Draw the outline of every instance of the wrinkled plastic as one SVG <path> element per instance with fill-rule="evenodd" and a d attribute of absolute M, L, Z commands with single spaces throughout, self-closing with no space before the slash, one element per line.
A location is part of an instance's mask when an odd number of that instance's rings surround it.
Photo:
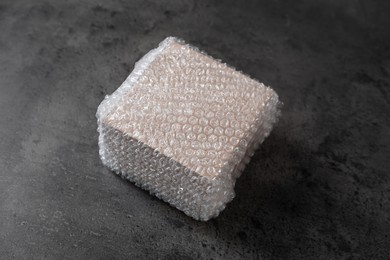
<path fill-rule="evenodd" d="M 97 111 L 99 140 L 99 151 L 102 162 L 113 171 L 153 194 L 197 220 L 207 220 L 217 216 L 235 196 L 234 189 L 235 182 L 261 142 L 268 136 L 280 114 L 278 96 L 272 89 L 199 51 L 195 48 L 173 37 L 169 37 L 137 62 L 133 71 L 120 87 L 111 95 L 106 97 L 99 106 Z"/>

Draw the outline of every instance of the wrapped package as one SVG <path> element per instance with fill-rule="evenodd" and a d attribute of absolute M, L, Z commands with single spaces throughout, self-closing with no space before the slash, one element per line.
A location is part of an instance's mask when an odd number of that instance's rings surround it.
<path fill-rule="evenodd" d="M 99 140 L 99 151 L 102 162 L 113 171 L 194 218 L 205 221 L 217 216 L 235 196 L 234 189 L 235 182 L 261 142 L 268 136 L 279 115 L 278 96 L 272 89 L 217 60 L 176 38 L 170 37 L 159 44 L 158 48 L 152 50 L 136 63 L 134 70 L 118 89 L 111 95 L 106 97 L 99 106 L 97 111 Z"/>

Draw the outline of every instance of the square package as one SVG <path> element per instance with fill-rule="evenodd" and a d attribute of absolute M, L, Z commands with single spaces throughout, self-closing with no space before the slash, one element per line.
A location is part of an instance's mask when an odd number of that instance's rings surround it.
<path fill-rule="evenodd" d="M 118 89 L 111 95 L 106 97 L 99 106 L 97 111 L 99 140 L 99 151 L 102 162 L 113 171 L 187 214 L 195 219 L 205 221 L 217 216 L 235 196 L 234 189 L 235 182 L 261 142 L 268 136 L 279 115 L 278 104 L 278 96 L 272 89 L 175 38 L 169 37 L 159 44 L 158 48 L 152 50 L 136 63 L 134 70 Z"/>

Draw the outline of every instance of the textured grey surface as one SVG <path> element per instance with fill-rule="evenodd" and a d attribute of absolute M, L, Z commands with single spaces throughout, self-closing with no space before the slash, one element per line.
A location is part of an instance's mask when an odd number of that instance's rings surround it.
<path fill-rule="evenodd" d="M 128 258 L 201 259 L 387 259 L 390 254 L 390 149 L 390 36 L 390 1 L 322 0 L 275 1 L 191 1 L 51 1 L 23 1 L 1 0 L 0 8 L 0 259 L 124 259 Z M 180 37 L 269 85 L 273 86 L 285 104 L 279 125 L 258 151 L 236 186 L 237 197 L 217 219 L 205 223 L 196 221 L 113 174 L 101 164 L 98 155 L 95 111 L 105 94 L 113 92 L 128 75 L 135 61 L 168 35 Z"/>

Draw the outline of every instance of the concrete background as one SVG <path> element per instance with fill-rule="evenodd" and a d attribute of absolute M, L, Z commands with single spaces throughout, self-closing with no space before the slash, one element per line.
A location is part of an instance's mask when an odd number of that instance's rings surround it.
<path fill-rule="evenodd" d="M 390 89 L 390 1 L 333 0 L 247 1 L 106 1 L 0 0 L 0 258 L 5 259 L 366 259 L 390 259 Z M 271 136 L 265 141 L 236 185 L 237 197 L 218 218 L 208 222 L 197 222 L 133 185 L 117 177 L 101 164 L 98 153 L 95 112 L 98 105 L 105 95 L 113 92 L 128 75 L 136 61 L 166 37 L 171 35 L 180 37 L 274 88 L 284 102 L 283 116 Z"/>

